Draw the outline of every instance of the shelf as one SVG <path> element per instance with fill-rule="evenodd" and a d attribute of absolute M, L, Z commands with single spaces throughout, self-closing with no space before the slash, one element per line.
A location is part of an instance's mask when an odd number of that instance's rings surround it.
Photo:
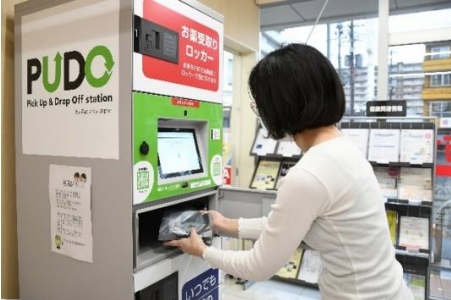
<path fill-rule="evenodd" d="M 417 204 L 418 203 L 411 204 L 413 203 L 409 203 L 409 200 L 388 198 L 385 203 L 387 204 L 404 206 L 415 207 L 423 207 L 432 208 L 432 201 L 421 201 L 421 203 Z"/>
<path fill-rule="evenodd" d="M 316 288 L 318 289 L 319 287 L 317 283 L 312 283 L 296 279 L 293 279 L 282 277 L 276 275 L 271 278 L 274 280 L 281 281 L 290 283 L 303 286 L 307 286 L 311 287 Z"/>
<path fill-rule="evenodd" d="M 447 264 L 434 262 L 430 264 L 430 267 L 435 270 L 440 270 L 451 271 L 451 266 L 448 262 Z"/>
<path fill-rule="evenodd" d="M 384 163 L 372 161 L 369 161 L 369 162 L 372 166 L 383 167 L 401 167 L 420 168 L 432 168 L 434 167 L 434 163 L 433 163 L 413 164 L 405 162 L 388 162 Z"/>
<path fill-rule="evenodd" d="M 165 259 L 176 255 L 177 254 L 182 254 L 181 250 L 175 247 L 167 247 L 163 246 L 163 242 L 159 241 L 154 241 L 156 242 L 151 243 L 140 248 L 140 252 L 137 256 L 136 266 L 136 270 L 142 269 Z"/>
<path fill-rule="evenodd" d="M 401 249 L 399 249 L 395 248 L 395 250 L 396 254 L 401 255 L 415 257 L 419 257 L 427 259 L 429 259 L 429 251 L 427 250 L 422 250 L 421 248 L 420 252 L 409 252 L 405 250 Z"/>
<path fill-rule="evenodd" d="M 259 155 L 255 153 L 251 153 L 251 156 L 253 156 L 261 158 L 265 158 L 282 159 L 288 159 L 286 160 L 294 159 L 298 160 L 301 159 L 302 155 L 286 156 L 281 155 L 277 154 L 271 154 Z"/>

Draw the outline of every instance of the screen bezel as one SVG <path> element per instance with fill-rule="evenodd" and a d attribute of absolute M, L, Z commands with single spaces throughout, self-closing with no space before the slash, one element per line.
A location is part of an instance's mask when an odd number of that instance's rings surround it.
<path fill-rule="evenodd" d="M 157 150 L 158 166 L 158 173 L 160 179 L 171 179 L 179 177 L 181 178 L 192 175 L 196 174 L 200 174 L 204 172 L 202 156 L 198 144 L 196 130 L 192 128 L 183 128 L 159 127 L 157 134 L 157 144 L 159 140 L 158 134 L 161 132 L 188 132 L 193 134 L 194 142 L 197 156 L 199 164 L 199 169 L 189 170 L 182 172 L 178 172 L 163 174 L 160 161 L 160 155 Z M 157 148 L 158 150 L 158 143 Z"/>

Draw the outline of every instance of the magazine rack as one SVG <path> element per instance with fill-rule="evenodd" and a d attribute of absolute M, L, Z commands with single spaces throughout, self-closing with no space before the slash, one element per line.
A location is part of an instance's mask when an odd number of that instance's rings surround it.
<path fill-rule="evenodd" d="M 429 283 L 431 255 L 432 254 L 433 220 L 432 205 L 433 207 L 436 157 L 436 118 L 368 118 L 356 117 L 354 118 L 346 118 L 338 125 L 345 133 L 347 129 L 368 130 L 371 134 L 371 130 L 386 130 L 399 131 L 398 152 L 395 159 L 373 160 L 370 153 L 371 141 L 372 137 L 369 133 L 367 144 L 367 158 L 375 170 L 376 176 L 379 174 L 376 170 L 388 169 L 393 176 L 384 180 L 378 180 L 383 191 L 386 211 L 393 243 L 396 250 L 396 258 L 403 267 L 405 280 L 415 295 L 429 299 Z M 421 148 L 425 146 L 421 141 L 421 136 L 417 141 L 406 133 L 408 132 L 419 133 L 431 133 L 430 142 L 428 150 L 423 149 L 412 149 L 417 146 Z M 406 238 L 405 233 L 412 224 L 418 227 L 416 234 L 420 233 L 425 238 L 416 240 L 418 243 L 414 243 L 415 237 L 411 236 Z M 418 159 L 419 155 L 408 160 L 408 154 L 417 153 L 430 151 L 430 157 L 424 160 Z M 428 186 L 416 186 L 411 183 L 428 182 Z M 403 186 L 403 182 L 409 181 L 408 187 Z M 387 186 L 394 181 L 395 187 Z M 409 180 L 415 176 L 417 180 Z M 424 292 L 424 296 L 418 294 Z"/>

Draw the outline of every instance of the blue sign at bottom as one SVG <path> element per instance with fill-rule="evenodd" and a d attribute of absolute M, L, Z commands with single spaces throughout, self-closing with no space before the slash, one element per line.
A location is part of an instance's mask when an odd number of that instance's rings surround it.
<path fill-rule="evenodd" d="M 182 288 L 182 300 L 219 300 L 219 288 L 218 290 L 219 282 L 219 273 L 218 269 L 210 269 L 205 272 L 192 279 L 184 284 Z"/>

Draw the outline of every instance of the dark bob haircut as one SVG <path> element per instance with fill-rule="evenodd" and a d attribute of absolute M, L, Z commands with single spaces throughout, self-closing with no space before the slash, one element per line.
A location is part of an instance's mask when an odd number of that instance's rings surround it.
<path fill-rule="evenodd" d="M 268 131 L 269 138 L 280 139 L 288 135 L 292 136 L 303 131 L 336 124 L 341 120 L 345 110 L 345 99 L 343 87 L 339 77 L 335 69 L 328 59 L 313 47 L 303 44 L 290 44 L 272 52 L 262 59 L 252 70 L 248 82 L 251 95 L 255 102 L 259 114 Z"/>

